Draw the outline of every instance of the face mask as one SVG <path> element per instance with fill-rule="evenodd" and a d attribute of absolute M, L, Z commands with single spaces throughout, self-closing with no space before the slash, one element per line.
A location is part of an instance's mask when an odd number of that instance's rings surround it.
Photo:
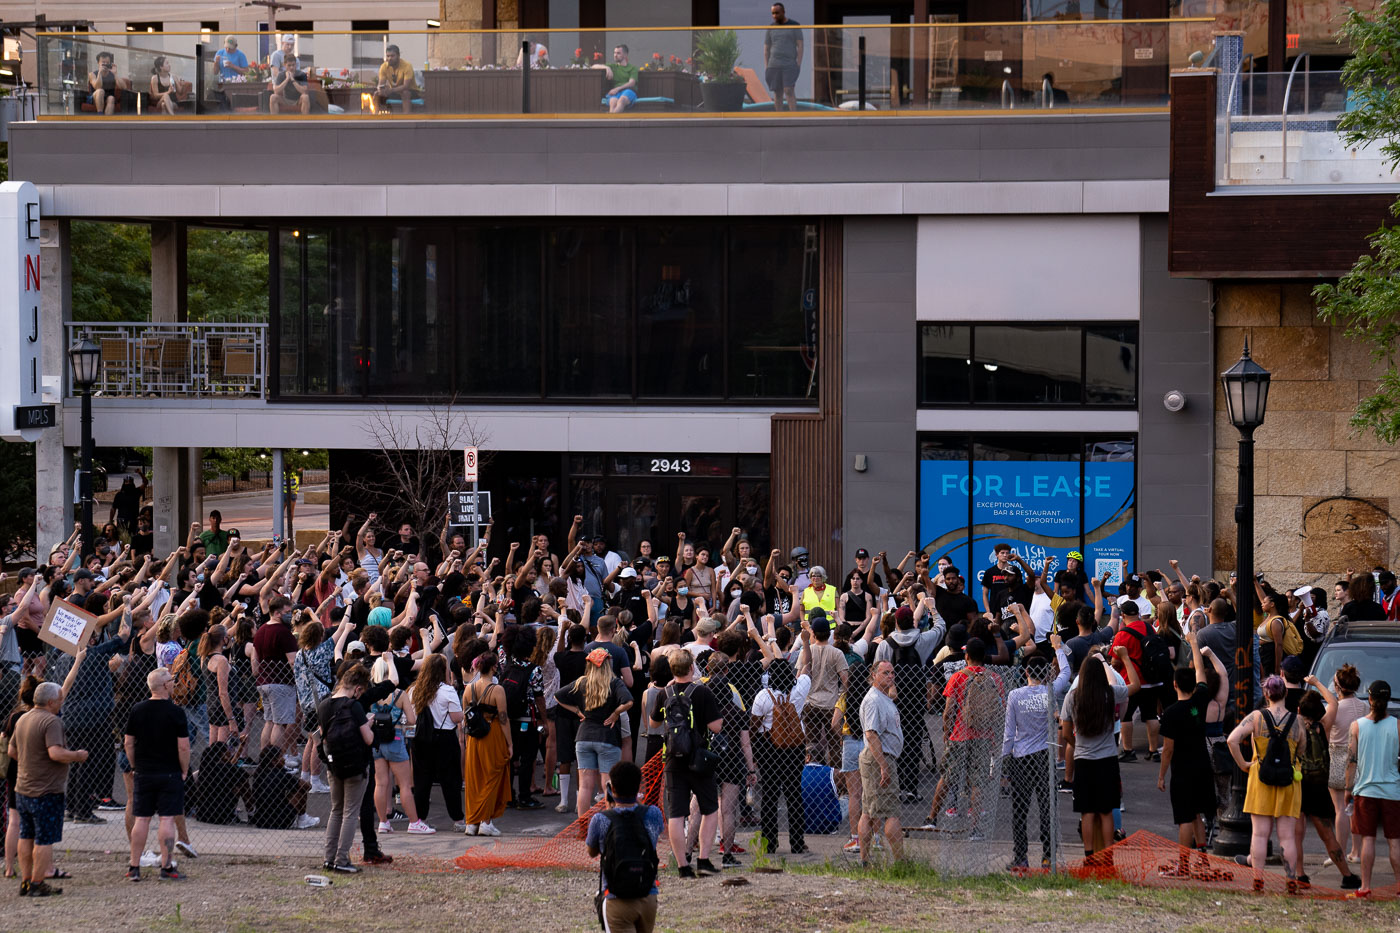
<path fill-rule="evenodd" d="M 196 576 L 197 582 L 201 583 L 205 582 L 205 576 L 202 572 Z"/>
<path fill-rule="evenodd" d="M 732 589 L 729 595 L 733 598 L 738 598 L 741 594 L 743 590 L 737 589 Z"/>
<path fill-rule="evenodd" d="M 684 596 L 688 594 L 688 587 L 678 587 L 676 591 L 678 595 Z"/>

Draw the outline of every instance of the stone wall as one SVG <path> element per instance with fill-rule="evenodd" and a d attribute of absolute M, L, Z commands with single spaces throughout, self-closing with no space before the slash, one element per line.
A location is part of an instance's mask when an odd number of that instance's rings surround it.
<path fill-rule="evenodd" d="M 1317 319 L 1310 285 L 1233 283 L 1216 285 L 1215 369 L 1223 371 L 1238 358 L 1247 335 L 1255 359 L 1272 373 L 1267 417 L 1255 436 L 1256 566 L 1278 586 L 1321 582 L 1327 587 L 1345 569 L 1368 570 L 1379 564 L 1394 566 L 1400 549 L 1400 451 L 1348 424 L 1359 398 L 1371 393 L 1384 367 L 1372 361 L 1367 348 Z M 1226 574 L 1235 564 L 1238 433 L 1227 421 L 1222 391 L 1216 383 L 1214 554 L 1216 574 Z"/>

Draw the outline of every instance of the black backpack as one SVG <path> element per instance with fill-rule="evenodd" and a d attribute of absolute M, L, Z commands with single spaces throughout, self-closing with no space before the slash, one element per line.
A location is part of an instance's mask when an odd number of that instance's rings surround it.
<path fill-rule="evenodd" d="M 604 835 L 600 865 L 600 892 L 606 877 L 606 892 L 620 899 L 641 899 L 649 895 L 658 875 L 659 861 L 655 846 L 645 825 L 641 805 L 625 810 L 603 810 L 603 814 L 608 820 L 608 827 Z"/>
<path fill-rule="evenodd" d="M 1141 676 L 1143 684 L 1168 684 L 1172 682 L 1175 670 L 1170 654 L 1169 647 L 1164 639 L 1149 628 L 1146 635 L 1125 624 L 1123 631 L 1128 632 L 1139 641 L 1141 654 Z"/>
<path fill-rule="evenodd" d="M 362 776 L 370 762 L 370 746 L 365 743 L 360 730 L 361 723 L 356 722 L 352 711 L 358 704 L 352 699 L 341 697 L 324 701 L 322 710 L 329 708 L 330 717 L 323 717 L 321 741 L 319 745 L 319 754 L 333 776 L 344 779 Z"/>
<path fill-rule="evenodd" d="M 532 665 L 511 660 L 499 681 L 506 695 L 508 717 L 513 720 L 523 720 L 529 718 L 529 709 L 528 696 L 531 677 L 534 669 Z"/>
<path fill-rule="evenodd" d="M 1330 772 L 1330 751 L 1327 736 L 1320 723 L 1306 723 L 1304 741 L 1298 748 L 1298 765 L 1304 783 L 1320 786 L 1327 783 Z"/>
<path fill-rule="evenodd" d="M 664 734 L 666 761 L 682 762 L 684 767 L 688 767 L 701 743 L 696 742 L 691 697 L 697 684 L 691 682 L 682 693 L 673 685 L 668 685 L 664 697 Z"/>
<path fill-rule="evenodd" d="M 1296 713 L 1289 713 L 1281 727 L 1276 726 L 1268 710 L 1261 711 L 1269 735 L 1265 750 L 1259 761 L 1258 778 L 1264 784 L 1275 787 L 1287 787 L 1293 785 L 1295 772 L 1293 757 L 1288 745 L 1288 737 L 1296 717 Z"/>
<path fill-rule="evenodd" d="M 895 670 L 897 691 L 895 703 L 898 710 L 903 714 L 916 709 L 922 709 L 924 703 L 927 679 L 916 641 L 906 645 L 901 645 L 892 641 L 890 660 Z"/>
<path fill-rule="evenodd" d="M 396 705 L 403 691 L 397 690 L 386 701 L 373 705 L 371 726 L 375 746 L 391 744 L 395 740 L 397 732 L 397 725 L 401 718 L 402 712 Z"/>

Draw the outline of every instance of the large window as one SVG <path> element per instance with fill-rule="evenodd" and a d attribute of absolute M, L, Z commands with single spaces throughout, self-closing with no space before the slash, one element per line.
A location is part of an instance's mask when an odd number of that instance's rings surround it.
<path fill-rule="evenodd" d="M 1138 326 L 1132 323 L 1101 325 L 1057 324 L 920 324 L 919 403 L 923 408 L 978 405 L 993 407 L 1133 407 L 1136 403 L 1138 356 Z"/>
<path fill-rule="evenodd" d="M 746 401 L 814 402 L 816 395 L 818 255 L 815 227 L 799 223 L 674 222 L 555 225 L 512 223 L 281 227 L 276 232 L 276 326 L 279 396 L 463 397 L 481 400 Z"/>
<path fill-rule="evenodd" d="M 1005 541 L 1039 573 L 1051 556 L 1063 570 L 1070 550 L 1083 552 L 1086 572 L 1096 577 L 1108 571 L 1111 585 L 1118 585 L 1125 571 L 1131 571 L 1135 553 L 1135 441 L 1134 437 L 1063 434 L 928 434 L 920 436 L 919 537 L 921 549 L 934 558 L 946 556 L 963 571 L 970 595 L 981 601 L 979 577 L 994 561 L 993 546 Z"/>

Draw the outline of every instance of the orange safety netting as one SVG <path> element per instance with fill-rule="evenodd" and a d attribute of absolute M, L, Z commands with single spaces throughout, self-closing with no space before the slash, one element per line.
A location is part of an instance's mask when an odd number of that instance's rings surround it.
<path fill-rule="evenodd" d="M 506 868 L 597 869 L 597 861 L 589 857 L 585 844 L 588 823 L 592 816 L 604 808 L 600 802 L 553 837 L 544 841 L 528 838 L 498 838 L 489 843 L 476 845 L 454 860 L 456 866 L 461 869 Z M 639 798 L 643 804 L 660 806 L 664 763 L 662 753 L 657 753 L 642 767 L 642 788 Z M 660 841 L 657 848 L 664 860 L 664 846 Z"/>
<path fill-rule="evenodd" d="M 1084 880 L 1116 880 L 1135 885 L 1165 888 L 1186 888 L 1234 893 L 1296 894 L 1314 898 L 1339 899 L 1349 894 L 1339 888 L 1315 882 L 1291 892 L 1285 876 L 1274 869 L 1261 872 L 1262 888 L 1256 889 L 1254 870 L 1228 859 L 1184 849 L 1175 842 L 1145 831 L 1139 831 L 1100 853 L 1068 863 L 1064 868 L 1065 873 Z M 1400 896 L 1397 884 L 1373 890 L 1372 899 L 1387 900 Z"/>

